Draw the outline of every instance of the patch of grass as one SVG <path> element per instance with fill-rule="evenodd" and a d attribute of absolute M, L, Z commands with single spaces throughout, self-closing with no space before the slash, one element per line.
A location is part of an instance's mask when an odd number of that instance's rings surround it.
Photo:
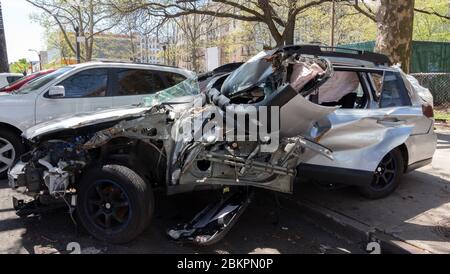
<path fill-rule="evenodd" d="M 446 122 L 450 122 L 450 110 L 435 110 L 434 114 L 434 118 L 437 120 L 445 120 Z"/>

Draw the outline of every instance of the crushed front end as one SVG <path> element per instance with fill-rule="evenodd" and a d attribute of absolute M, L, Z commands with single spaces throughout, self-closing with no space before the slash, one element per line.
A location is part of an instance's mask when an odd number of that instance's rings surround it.
<path fill-rule="evenodd" d="M 22 157 L 9 173 L 10 186 L 14 188 L 24 187 L 26 193 L 33 197 L 32 202 L 15 201 L 17 213 L 22 216 L 35 213 L 50 205 L 67 205 L 71 214 L 78 206 L 78 183 L 93 167 L 107 165 L 112 163 L 126 166 L 134 171 L 150 185 L 163 185 L 168 194 L 192 191 L 199 188 L 211 186 L 226 189 L 221 200 L 208 206 L 189 223 L 177 226 L 167 232 L 174 240 L 194 242 L 200 244 L 211 244 L 221 239 L 241 215 L 251 200 L 251 187 L 258 187 L 291 194 L 297 165 L 312 155 L 320 154 L 332 160 L 332 151 L 316 142 L 329 128 L 325 117 L 336 109 L 319 106 L 304 98 L 310 95 L 333 74 L 332 65 L 325 59 L 309 56 L 303 56 L 292 49 L 281 49 L 259 55 L 232 72 L 209 78 L 204 90 L 200 93 L 197 85 L 190 83 L 151 96 L 152 105 L 145 108 L 133 108 L 117 111 L 90 114 L 29 129 L 25 136 L 33 145 L 33 150 Z M 292 123 L 285 124 L 291 114 L 291 109 L 302 109 L 304 113 Z"/>

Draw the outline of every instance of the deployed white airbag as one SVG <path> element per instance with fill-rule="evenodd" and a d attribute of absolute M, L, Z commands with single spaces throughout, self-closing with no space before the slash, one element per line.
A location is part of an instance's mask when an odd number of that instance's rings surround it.
<path fill-rule="evenodd" d="M 359 80 L 358 75 L 354 72 L 339 71 L 335 71 L 333 76 L 319 88 L 318 96 L 319 98 L 318 103 L 320 104 L 326 102 L 337 102 L 343 97 L 348 94 L 356 91 L 360 83 Z"/>

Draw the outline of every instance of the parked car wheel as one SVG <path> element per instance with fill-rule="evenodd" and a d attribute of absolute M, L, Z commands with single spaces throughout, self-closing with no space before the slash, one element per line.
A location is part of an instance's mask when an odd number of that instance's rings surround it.
<path fill-rule="evenodd" d="M 80 221 L 86 230 L 97 239 L 107 242 L 117 244 L 126 243 L 132 240 L 142 233 L 152 218 L 154 206 L 154 198 L 152 189 L 140 176 L 128 167 L 117 165 L 106 165 L 104 166 L 91 169 L 86 172 L 85 176 L 81 179 L 78 192 L 77 207 L 77 215 Z"/>
<path fill-rule="evenodd" d="M 13 132 L 8 130 L 0 129 L 0 179 L 6 178 L 8 170 L 15 161 L 25 150 L 25 148 L 19 136 Z"/>
<path fill-rule="evenodd" d="M 399 149 L 394 149 L 385 156 L 379 164 L 374 173 L 373 178 L 369 186 L 365 187 L 359 187 L 360 193 L 364 196 L 371 199 L 377 199 L 385 197 L 392 193 L 396 189 L 400 183 L 403 174 L 404 168 L 404 161 L 401 153 Z"/>

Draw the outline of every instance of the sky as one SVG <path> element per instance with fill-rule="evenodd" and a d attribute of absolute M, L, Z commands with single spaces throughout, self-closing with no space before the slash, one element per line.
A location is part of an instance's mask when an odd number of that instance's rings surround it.
<path fill-rule="evenodd" d="M 10 63 L 16 61 L 21 58 L 26 58 L 30 61 L 36 61 L 39 59 L 37 53 L 28 51 L 29 49 L 40 50 L 45 50 L 43 41 L 44 35 L 44 29 L 37 23 L 31 22 L 30 15 L 33 13 L 40 13 L 40 10 L 36 8 L 24 0 L 1 0 L 2 6 L 6 40 L 8 55 L 8 59 Z"/>

